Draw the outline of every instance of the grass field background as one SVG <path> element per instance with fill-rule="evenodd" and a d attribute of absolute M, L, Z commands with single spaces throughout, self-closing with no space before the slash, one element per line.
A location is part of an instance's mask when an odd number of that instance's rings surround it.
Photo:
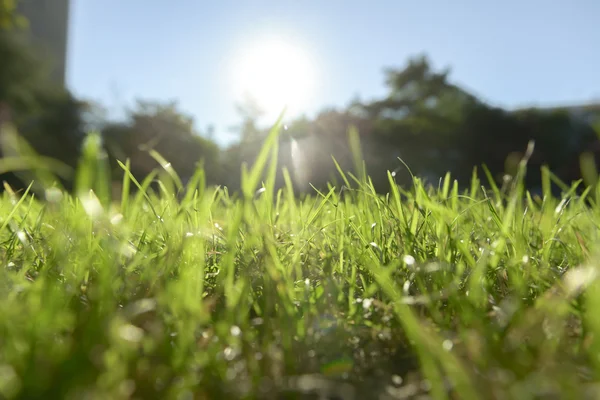
<path fill-rule="evenodd" d="M 600 394 L 600 287 L 597 250 L 600 209 L 596 186 L 563 187 L 563 198 L 550 196 L 551 172 L 543 170 L 543 196 L 534 198 L 520 184 L 527 165 L 524 159 L 518 176 L 500 189 L 475 175 L 465 191 L 449 175 L 434 186 L 426 186 L 416 177 L 412 188 L 399 189 L 389 173 L 390 193 L 384 196 L 375 193 L 365 172 L 354 175 L 339 171 L 344 185 L 296 199 L 288 173 L 284 189 L 274 190 L 277 126 L 272 131 L 255 165 L 242 171 L 243 193 L 232 195 L 226 189 L 205 187 L 202 169 L 184 186 L 166 160 L 157 155 L 157 173 L 138 183 L 122 163 L 125 174 L 122 199 L 113 202 L 99 136 L 87 137 L 73 195 L 53 185 L 48 166 L 31 155 L 21 159 L 35 171 L 35 182 L 26 193 L 5 192 L 0 203 L 0 399 L 135 399 L 298 398 L 403 399 L 419 397 L 472 399 L 597 398 Z M 5 171 L 22 165 L 11 158 L 0 161 Z M 358 168 L 361 160 L 355 134 L 351 133 Z"/>

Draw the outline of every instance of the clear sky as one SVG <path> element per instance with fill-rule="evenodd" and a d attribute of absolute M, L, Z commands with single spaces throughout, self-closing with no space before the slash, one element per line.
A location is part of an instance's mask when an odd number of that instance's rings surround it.
<path fill-rule="evenodd" d="M 199 130 L 213 123 L 217 142 L 225 144 L 236 138 L 228 129 L 239 122 L 234 105 L 232 68 L 246 45 L 269 37 L 284 38 L 298 44 L 308 54 L 315 71 L 310 104 L 305 110 L 308 116 L 327 106 L 344 106 L 357 95 L 366 100 L 384 94 L 383 67 L 403 66 L 409 56 L 421 53 L 428 54 L 436 67 L 452 67 L 451 79 L 494 104 L 509 107 L 537 104 L 552 105 L 600 100 L 600 0 L 513 0 L 493 1 L 471 0 L 220 0 L 72 0 L 68 71 L 68 84 L 75 94 L 100 101 L 114 115 L 137 98 L 164 100 L 177 99 L 183 111 L 193 114 Z"/>

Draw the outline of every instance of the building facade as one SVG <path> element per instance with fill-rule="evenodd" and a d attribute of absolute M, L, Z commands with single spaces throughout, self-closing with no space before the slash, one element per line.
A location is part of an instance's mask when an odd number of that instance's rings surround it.
<path fill-rule="evenodd" d="M 18 12 L 28 19 L 31 38 L 40 51 L 51 62 L 53 77 L 64 86 L 66 78 L 68 43 L 68 34 L 69 20 L 70 0 L 20 0 L 18 4 Z"/>

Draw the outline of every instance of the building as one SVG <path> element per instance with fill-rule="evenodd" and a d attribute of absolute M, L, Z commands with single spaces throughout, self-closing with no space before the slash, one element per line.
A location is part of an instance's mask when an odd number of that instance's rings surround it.
<path fill-rule="evenodd" d="M 30 32 L 33 42 L 48 59 L 51 63 L 53 76 L 60 84 L 64 85 L 66 77 L 68 39 L 68 33 L 70 0 L 22 0 L 18 2 L 18 12 L 28 19 Z"/>

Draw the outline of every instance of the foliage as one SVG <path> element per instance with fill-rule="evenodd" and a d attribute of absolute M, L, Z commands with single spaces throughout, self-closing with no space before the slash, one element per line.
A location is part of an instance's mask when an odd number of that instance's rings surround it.
<path fill-rule="evenodd" d="M 311 182 L 320 187 L 330 178 L 328 171 L 336 171 L 329 155 L 334 154 L 338 160 L 349 159 L 346 132 L 351 125 L 359 126 L 366 149 L 365 162 L 378 191 L 385 191 L 386 170 L 398 170 L 397 181 L 405 186 L 412 185 L 412 174 L 426 178 L 434 185 L 449 170 L 464 183 L 469 179 L 474 166 L 486 165 L 496 182 L 502 182 L 505 176 L 513 174 L 520 158 L 532 139 L 536 144 L 530 163 L 536 167 L 526 178 L 527 188 L 540 187 L 541 177 L 538 172 L 542 165 L 546 165 L 562 179 L 572 181 L 580 179 L 579 155 L 593 147 L 597 140 L 591 125 L 571 116 L 567 109 L 544 110 L 533 109 L 511 112 L 488 105 L 449 81 L 449 70 L 435 71 L 426 56 L 419 56 L 409 60 L 404 69 L 387 69 L 386 83 L 390 92 L 382 99 L 365 102 L 355 101 L 347 110 L 321 113 L 312 123 L 301 121 L 303 125 L 312 125 L 313 139 L 300 142 L 301 151 L 319 173 Z M 406 163 L 412 171 L 403 168 Z"/>
<path fill-rule="evenodd" d="M 325 191 L 330 182 L 340 182 L 339 168 L 349 171 L 354 165 L 347 134 L 351 127 L 356 127 L 361 137 L 366 168 L 378 193 L 387 191 L 387 170 L 394 171 L 396 181 L 404 187 L 410 187 L 414 174 L 435 185 L 449 171 L 462 182 L 468 182 L 474 166 L 485 165 L 497 184 L 514 174 L 528 142 L 533 139 L 537 145 L 529 163 L 536 166 L 524 179 L 528 188 L 539 188 L 541 184 L 540 167 L 545 164 L 562 179 L 570 182 L 581 178 L 579 155 L 597 146 L 598 140 L 590 124 L 575 120 L 566 109 L 547 110 L 531 109 L 512 112 L 490 106 L 451 81 L 449 69 L 436 70 L 425 55 L 409 59 L 404 67 L 387 69 L 384 74 L 388 92 L 383 98 L 366 101 L 355 100 L 347 108 L 322 110 L 315 118 L 302 117 L 288 123 L 286 132 L 279 140 L 278 172 L 285 166 L 300 193 L 310 191 L 313 186 Z M 0 36 L 0 58 L 7 61 L 0 64 L 0 104 L 8 105 L 17 128 L 37 151 L 73 166 L 78 156 L 83 131 L 91 129 L 101 131 L 111 162 L 113 178 L 119 181 L 123 174 L 120 163 L 129 159 L 132 173 L 141 179 L 156 167 L 161 156 L 172 161 L 169 167 L 179 172 L 185 181 L 192 176 L 198 162 L 204 163 L 206 179 L 209 183 L 227 186 L 232 193 L 241 189 L 240 172 L 242 165 L 254 164 L 268 132 L 258 124 L 263 112 L 250 95 L 237 107 L 242 123 L 234 129 L 239 133 L 239 142 L 222 151 L 212 139 L 212 130 L 203 135 L 194 128 L 192 119 L 181 112 L 176 104 L 157 101 L 140 101 L 124 122 L 109 121 L 102 113 L 100 106 L 78 100 L 62 88 L 56 87 L 48 77 L 48 64 L 18 35 L 14 35 L 16 27 L 11 24 Z M 277 173 L 276 188 L 285 185 L 285 176 Z M 3 0 L 4 14 L 9 15 L 11 1 Z M 356 177 L 363 172 L 352 170 Z"/>
<path fill-rule="evenodd" d="M 18 0 L 0 0 L 0 32 L 3 32 L 27 26 L 27 20 L 17 12 L 17 6 Z"/>
<path fill-rule="evenodd" d="M 175 102 L 163 103 L 139 100 L 134 109 L 129 112 L 128 121 L 121 123 L 111 123 L 104 127 L 102 131 L 103 137 L 113 162 L 113 171 L 118 172 L 122 177 L 122 169 L 118 166 L 117 161 L 125 161 L 128 157 L 131 162 L 131 171 L 140 179 L 148 174 L 157 167 L 157 160 L 154 152 L 165 158 L 172 160 L 169 166 L 180 174 L 185 181 L 192 176 L 200 162 L 204 163 L 206 173 L 210 183 L 215 183 L 219 175 L 219 149 L 215 143 L 202 137 L 194 128 L 192 118 L 179 111 Z"/>
<path fill-rule="evenodd" d="M 600 324 L 595 310 L 600 306 L 597 243 L 600 212 L 589 191 L 577 198 L 574 186 L 560 199 L 545 191 L 543 199 L 532 198 L 521 184 L 526 165 L 522 163 L 513 186 L 487 194 L 475 176 L 464 193 L 448 175 L 438 189 L 427 189 L 417 177 L 407 192 L 390 179 L 389 194 L 381 197 L 364 178 L 299 201 L 288 183 L 281 191 L 272 191 L 273 171 L 267 172 L 266 185 L 260 192 L 259 176 L 277 142 L 274 130 L 254 167 L 243 176 L 244 197 L 232 198 L 226 190 L 206 188 L 199 173 L 178 193 L 178 175 L 163 175 L 156 191 L 126 174 L 123 185 L 139 185 L 139 191 L 131 197 L 125 189 L 120 205 L 102 200 L 108 181 L 99 178 L 105 161 L 97 136 L 88 137 L 78 172 L 77 198 L 57 189 L 48 190 L 47 202 L 6 192 L 0 202 L 0 251 L 4 266 L 0 271 L 0 395 L 4 398 L 297 398 L 306 394 L 339 398 L 405 398 L 426 395 L 436 398 L 594 398 L 598 396 Z"/>
<path fill-rule="evenodd" d="M 67 90 L 53 82 L 49 74 L 49 64 L 37 54 L 26 38 L 26 32 L 19 32 L 15 26 L 0 31 L 0 101 L 3 111 L 2 125 L 14 124 L 21 134 L 38 152 L 75 167 L 83 134 L 82 113 L 87 109 L 87 104 L 74 98 Z M 14 184 L 18 182 L 13 176 L 4 175 L 1 179 L 7 179 Z M 12 151 L 3 140 L 3 154 Z M 26 176 L 21 178 L 27 180 Z"/>

